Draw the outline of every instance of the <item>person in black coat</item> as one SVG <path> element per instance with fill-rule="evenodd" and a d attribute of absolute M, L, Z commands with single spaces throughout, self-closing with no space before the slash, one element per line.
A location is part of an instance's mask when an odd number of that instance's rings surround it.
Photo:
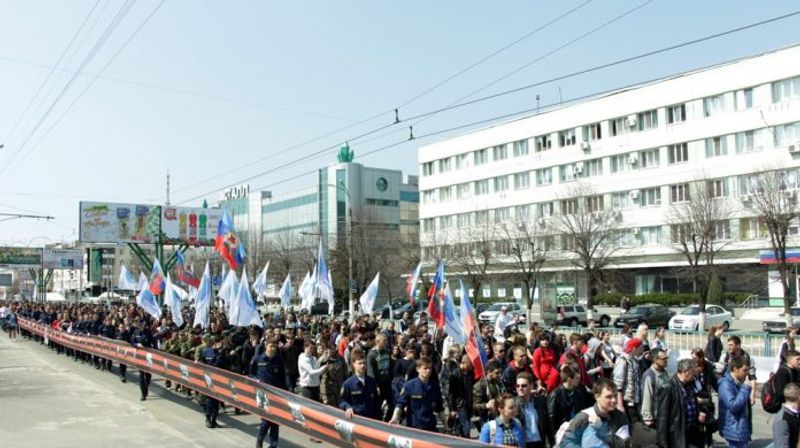
<path fill-rule="evenodd" d="M 204 364 L 222 369 L 227 369 L 230 364 L 223 349 L 223 341 L 217 336 L 212 336 L 210 343 L 210 347 L 205 348 L 202 352 L 201 359 Z M 204 408 L 206 419 L 206 427 L 210 428 L 214 428 L 218 427 L 217 418 L 219 411 L 220 401 L 210 396 L 207 396 Z"/>
<path fill-rule="evenodd" d="M 724 350 L 724 346 L 721 340 L 721 336 L 724 330 L 721 326 L 711 326 L 708 331 L 708 341 L 704 351 L 707 358 L 716 363 L 720 361 L 720 358 Z"/>
<path fill-rule="evenodd" d="M 139 348 L 152 348 L 154 347 L 152 335 L 148 328 L 142 322 L 138 321 L 134 324 L 134 330 L 131 336 L 131 344 Z M 139 370 L 139 384 L 141 395 L 140 400 L 142 401 L 146 400 L 149 391 L 149 387 L 151 380 L 151 374 L 140 369 Z"/>
<path fill-rule="evenodd" d="M 547 408 L 549 420 L 549 437 L 554 440 L 557 432 L 561 425 L 570 421 L 573 416 L 590 407 L 594 404 L 594 398 L 581 384 L 581 380 L 579 372 L 568 365 L 561 367 L 560 376 L 562 383 L 548 397 L 547 404 Z"/>
<path fill-rule="evenodd" d="M 534 390 L 535 386 L 535 380 L 533 375 L 528 372 L 522 372 L 517 377 L 515 383 L 517 394 L 514 400 L 517 409 L 516 414 L 516 418 L 521 424 L 522 431 L 526 438 L 525 443 L 525 448 L 544 448 L 546 444 L 554 445 L 554 437 L 551 437 L 552 431 L 550 427 L 549 417 L 543 389 Z M 534 414 L 537 422 L 536 428 L 529 430 L 528 427 L 529 420 L 527 419 Z"/>
<path fill-rule="evenodd" d="M 699 407 L 693 388 L 697 365 L 695 359 L 684 359 L 679 361 L 676 374 L 666 383 L 659 387 L 656 393 L 657 409 L 656 418 L 657 438 L 658 446 L 668 448 L 675 447 L 704 446 L 705 440 L 701 427 L 708 417 Z"/>
<path fill-rule="evenodd" d="M 276 339 L 272 338 L 265 341 L 265 350 L 261 353 L 253 357 L 250 366 L 251 375 L 253 375 L 261 382 L 275 387 L 281 389 L 286 389 L 286 374 L 283 359 L 278 352 L 278 343 Z M 279 426 L 272 422 L 262 419 L 257 437 L 256 444 L 256 448 L 262 448 L 264 439 L 268 433 L 269 448 L 277 448 L 279 437 Z"/>
<path fill-rule="evenodd" d="M 128 328 L 124 324 L 120 324 L 117 329 L 115 336 L 115 339 L 122 341 L 126 343 L 130 343 L 131 334 Z M 121 382 L 125 383 L 127 382 L 126 375 L 127 365 L 120 363 L 119 373 Z"/>

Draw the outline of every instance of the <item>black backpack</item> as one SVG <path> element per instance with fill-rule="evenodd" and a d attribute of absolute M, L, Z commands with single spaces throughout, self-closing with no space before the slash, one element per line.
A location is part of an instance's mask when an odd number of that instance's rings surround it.
<path fill-rule="evenodd" d="M 778 401 L 776 394 L 776 385 L 775 383 L 777 371 L 770 374 L 768 381 L 763 384 L 760 398 L 763 410 L 766 412 L 773 414 L 778 412 L 781 408 L 782 402 Z"/>

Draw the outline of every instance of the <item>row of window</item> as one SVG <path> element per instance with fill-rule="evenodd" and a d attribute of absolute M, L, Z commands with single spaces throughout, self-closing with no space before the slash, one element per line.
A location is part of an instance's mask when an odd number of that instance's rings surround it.
<path fill-rule="evenodd" d="M 473 152 L 422 164 L 422 176 L 428 176 L 437 173 L 446 173 L 454 169 L 464 169 L 470 166 L 470 160 L 474 166 L 488 164 L 490 152 L 494 162 L 509 159 L 509 144 L 502 144 L 490 148 L 480 149 Z M 535 153 L 552 149 L 554 139 L 559 147 L 570 147 L 578 144 L 578 130 L 580 130 L 580 142 L 590 143 L 603 138 L 603 121 L 591 124 L 533 137 Z M 731 92 L 727 92 L 702 99 L 702 113 L 704 117 L 713 117 L 732 110 L 741 111 L 754 107 L 753 87 Z M 611 137 L 658 128 L 659 124 L 659 109 L 654 109 L 608 120 L 608 131 Z M 772 102 L 776 103 L 800 99 L 800 76 L 771 83 Z M 678 124 L 687 121 L 687 103 L 666 106 L 664 115 L 668 125 Z M 530 154 L 528 143 L 529 138 L 510 143 L 512 157 L 522 157 Z"/>
<path fill-rule="evenodd" d="M 579 179 L 599 176 L 604 174 L 604 158 L 598 158 L 552 167 L 534 170 L 532 180 L 530 171 L 449 186 L 423 191 L 423 203 L 445 202 L 454 199 L 465 199 L 495 193 L 502 193 L 512 188 L 516 190 L 527 189 L 533 184 L 537 186 L 547 186 L 553 183 L 553 170 L 556 168 L 560 182 L 567 182 Z M 781 147 L 800 143 L 800 121 L 767 129 L 759 129 L 704 139 L 706 157 L 710 158 L 728 155 L 732 146 L 738 154 L 760 151 L 774 142 L 775 146 Z M 637 171 L 661 166 L 662 148 L 666 153 L 667 166 L 689 162 L 690 155 L 688 142 L 662 147 L 625 153 L 608 157 L 608 167 L 611 174 Z"/>

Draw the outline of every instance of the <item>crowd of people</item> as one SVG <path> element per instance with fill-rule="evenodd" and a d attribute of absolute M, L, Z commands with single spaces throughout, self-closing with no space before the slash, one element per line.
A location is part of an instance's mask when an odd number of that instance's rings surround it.
<path fill-rule="evenodd" d="M 619 341 L 603 329 L 565 334 L 554 324 L 546 328 L 532 322 L 525 334 L 512 325 L 499 335 L 494 324 L 481 324 L 481 339 L 489 360 L 478 379 L 470 355 L 442 331 L 432 328 L 424 311 L 416 319 L 409 311 L 396 321 L 384 321 L 378 316 L 336 317 L 280 312 L 263 316 L 263 327 L 231 327 L 221 306 L 212 310 L 208 327 L 175 326 L 167 311 L 161 320 L 153 319 L 134 304 L 103 305 L 79 304 L 0 303 L 0 314 L 13 338 L 19 316 L 73 334 L 95 335 L 162 350 L 187 359 L 223 368 L 345 411 L 348 419 L 355 415 L 429 431 L 439 431 L 500 446 L 533 447 L 711 447 L 715 433 L 733 447 L 748 446 L 752 436 L 752 407 L 755 402 L 755 368 L 737 336 L 724 337 L 722 328 L 711 327 L 706 347 L 692 350 L 690 358 L 678 360 L 675 374 L 667 373 L 669 345 L 662 328 L 651 331 L 644 323 L 635 329 L 626 327 Z M 775 417 L 775 445 L 796 448 L 800 423 L 800 353 L 794 350 L 793 334 L 781 346 L 781 361 L 773 382 L 782 407 Z M 166 388 L 193 398 L 203 405 L 208 428 L 215 428 L 222 403 L 167 380 Z M 127 381 L 125 364 L 113 371 L 113 362 L 49 342 L 53 350 L 120 376 L 122 383 Z M 279 426 L 265 419 L 259 427 L 255 446 L 279 447 Z M 140 400 L 147 400 L 151 374 L 139 372 Z M 189 308 L 183 321 L 191 322 Z M 498 320 L 508 319 L 504 310 Z"/>

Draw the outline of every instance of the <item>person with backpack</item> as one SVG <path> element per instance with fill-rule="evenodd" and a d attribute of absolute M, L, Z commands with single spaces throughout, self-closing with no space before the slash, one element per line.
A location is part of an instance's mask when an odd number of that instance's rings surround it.
<path fill-rule="evenodd" d="M 788 383 L 782 392 L 785 401 L 773 421 L 773 448 L 795 448 L 798 444 L 800 429 L 800 386 L 794 383 Z"/>
<path fill-rule="evenodd" d="M 786 362 L 779 367 L 770 376 L 767 382 L 762 386 L 761 399 L 763 409 L 769 413 L 775 413 L 779 412 L 784 401 L 783 391 L 787 384 L 800 382 L 800 352 L 793 350 L 788 350 L 785 355 Z"/>
<path fill-rule="evenodd" d="M 514 447 L 525 448 L 525 434 L 521 424 L 516 418 L 517 408 L 514 398 L 511 394 L 505 393 L 497 399 L 495 411 L 498 417 L 485 423 L 481 429 L 479 441 L 497 446 L 510 446 Z"/>
<path fill-rule="evenodd" d="M 616 384 L 609 379 L 601 378 L 593 386 L 592 392 L 596 401 L 595 405 L 579 412 L 571 419 L 567 427 L 559 430 L 556 436 L 555 445 L 561 448 L 581 448 L 587 446 L 630 447 L 630 433 L 628 420 L 624 413 L 617 409 L 617 399 L 618 393 Z"/>
<path fill-rule="evenodd" d="M 720 434 L 727 442 L 731 448 L 746 448 L 749 444 L 752 434 L 752 390 L 752 386 L 747 380 L 749 375 L 750 367 L 747 359 L 742 356 L 733 356 L 728 363 L 729 370 L 719 382 L 719 428 Z"/>
<path fill-rule="evenodd" d="M 592 396 L 585 388 L 581 386 L 579 372 L 569 365 L 566 365 L 561 367 L 560 376 L 562 384 L 551 393 L 549 395 L 547 400 L 549 421 L 550 439 L 554 440 L 557 432 L 564 424 L 568 424 L 572 417 L 582 410 L 587 408 L 594 404 L 594 400 Z"/>

